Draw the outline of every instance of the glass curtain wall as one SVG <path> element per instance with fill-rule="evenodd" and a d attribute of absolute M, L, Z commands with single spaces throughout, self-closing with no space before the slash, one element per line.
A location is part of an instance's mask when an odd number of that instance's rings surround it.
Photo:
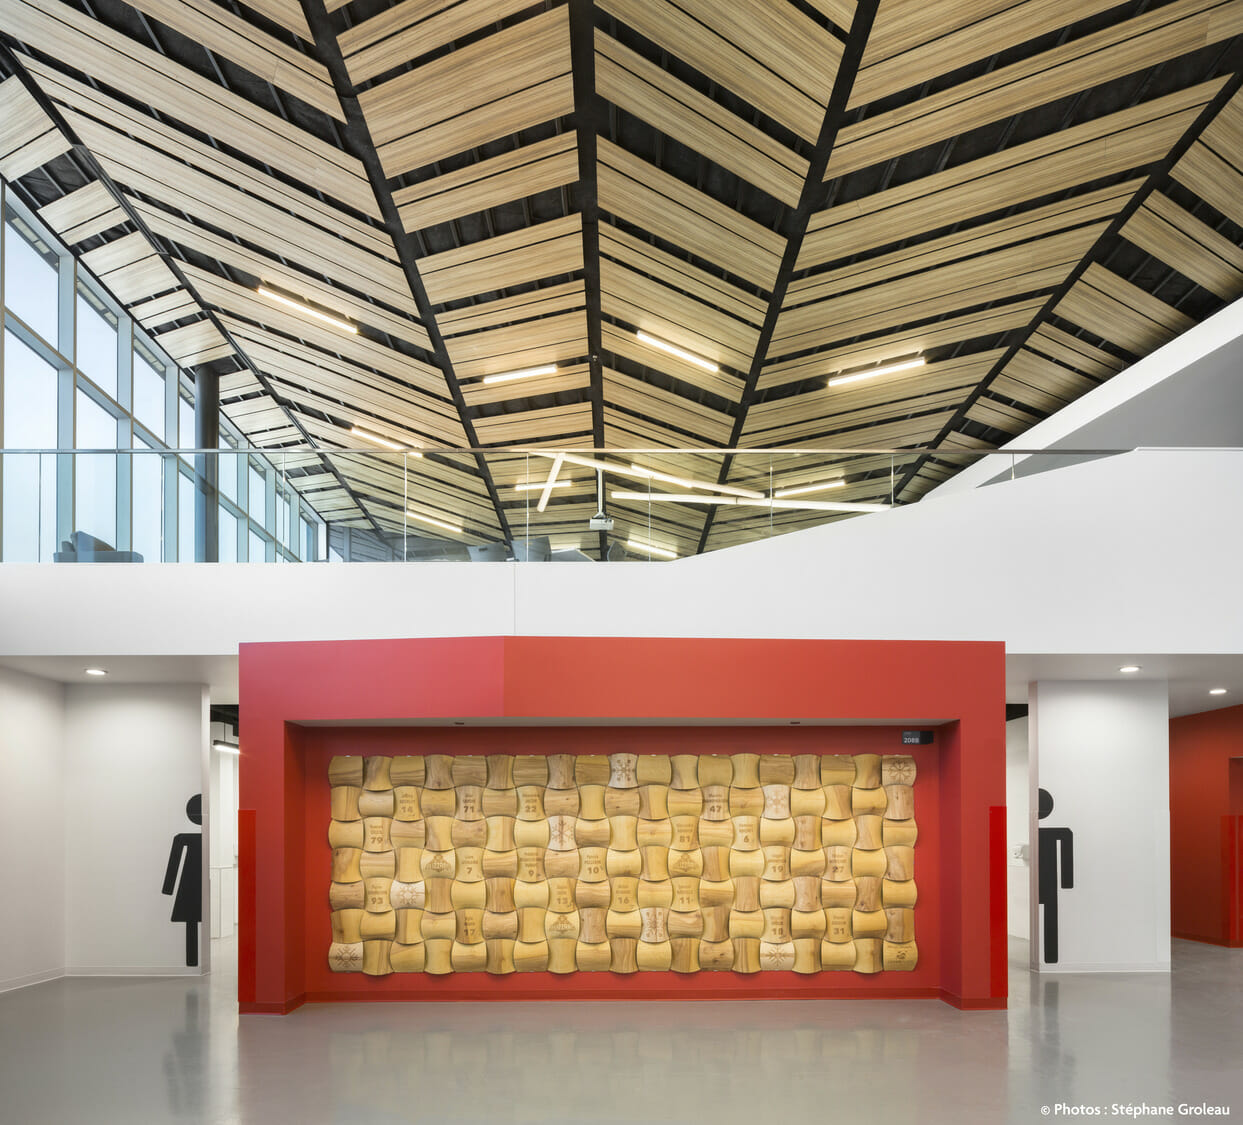
<path fill-rule="evenodd" d="M 81 561 L 84 548 L 132 553 L 133 561 L 194 561 L 196 554 L 194 458 L 176 451 L 194 447 L 194 380 L 176 365 L 0 179 L 0 522 L 0 562 Z M 254 453 L 238 430 L 221 416 L 219 480 L 219 561 L 311 561 L 327 557 L 324 523 L 285 479 L 280 455 Z"/>

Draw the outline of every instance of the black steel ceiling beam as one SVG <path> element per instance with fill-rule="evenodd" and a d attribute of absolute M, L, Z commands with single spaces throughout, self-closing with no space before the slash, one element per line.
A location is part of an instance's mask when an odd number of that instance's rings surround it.
<path fill-rule="evenodd" d="M 328 70 L 346 120 L 342 131 L 347 151 L 362 163 L 382 216 L 382 227 L 392 241 L 431 345 L 433 360 L 441 369 L 465 434 L 467 447 L 478 448 L 479 442 L 419 270 L 416 238 L 405 230 L 351 81 L 325 5 L 324 0 L 301 0 L 302 9 L 312 32 L 319 60 Z M 512 543 L 511 530 L 487 462 L 481 451 L 474 454 L 476 467 L 495 511 L 502 538 Z"/>
<path fill-rule="evenodd" d="M 1161 160 L 1153 166 L 1141 187 L 1134 193 L 1064 280 L 1052 292 L 1045 303 L 1025 328 L 1019 330 L 1003 353 L 958 408 L 930 444 L 932 451 L 914 459 L 894 489 L 895 498 L 901 494 L 949 435 L 966 420 L 967 414 L 1005 369 L 1093 263 L 1102 261 L 1116 243 L 1122 229 L 1153 193 L 1167 180 L 1172 169 L 1226 104 L 1243 88 L 1243 70 L 1238 70 L 1230 77 Z M 1229 42 L 1219 57 L 1218 63 L 1240 49 L 1238 38 Z"/>
<path fill-rule="evenodd" d="M 599 202 L 597 171 L 597 139 L 608 127 L 607 107 L 595 89 L 594 0 L 569 0 L 568 11 L 574 107 L 574 126 L 577 132 L 578 174 L 578 205 L 582 230 L 588 354 L 593 445 L 604 449 L 604 399 L 602 365 L 602 302 L 600 276 Z M 607 532 L 599 532 L 598 548 L 602 561 L 607 551 Z"/>
<path fill-rule="evenodd" d="M 143 236 L 164 264 L 238 356 L 245 367 L 274 402 L 281 406 L 279 394 L 268 377 L 250 359 L 217 314 L 208 305 L 182 270 L 180 261 L 168 252 L 149 228 L 128 197 L 111 178 L 91 151 L 81 140 L 60 111 L 6 43 L 0 38 L 0 58 L 17 76 L 39 106 L 72 145 L 72 154 L 91 175 L 101 182 L 131 223 Z M 347 482 L 331 458 L 325 457 L 325 464 L 342 488 L 368 519 L 379 534 L 383 535 L 380 525 L 370 514 L 355 491 Z M 300 422 L 295 412 L 282 405 L 285 414 L 311 450 L 320 453 L 312 436 Z M 273 450 L 259 450 L 271 457 Z M 127 306 L 111 294 L 123 309 Z"/>
<path fill-rule="evenodd" d="M 823 207 L 827 192 L 824 175 L 839 132 L 846 121 L 848 99 L 861 64 L 880 0 L 859 0 L 834 82 L 833 87 L 797 206 L 787 220 L 787 244 L 773 287 L 727 448 L 735 450 L 744 430 L 748 411 L 758 397 L 757 386 L 812 215 Z M 713 526 L 715 507 L 709 507 L 697 547 L 697 554 L 704 551 Z M 725 453 L 717 482 L 726 484 L 732 466 L 733 454 Z"/>

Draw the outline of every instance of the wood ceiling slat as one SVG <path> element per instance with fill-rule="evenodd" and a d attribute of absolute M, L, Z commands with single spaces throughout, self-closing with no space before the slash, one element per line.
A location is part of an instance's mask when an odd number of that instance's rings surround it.
<path fill-rule="evenodd" d="M 98 121 L 125 132 L 132 138 L 228 183 L 244 186 L 250 193 L 307 219 L 376 254 L 395 261 L 396 255 L 391 239 L 381 230 L 306 191 L 299 190 L 171 126 L 95 89 L 68 78 L 32 59 L 23 61 L 52 99 L 93 117 Z"/>
<path fill-rule="evenodd" d="M 233 354 L 233 350 L 212 322 L 207 319 L 192 324 L 165 332 L 156 337 L 156 342 L 174 359 L 187 367 Z"/>
<path fill-rule="evenodd" d="M 761 391 L 806 379 L 824 377 L 845 369 L 903 359 L 944 345 L 1025 326 L 1044 305 L 1046 297 L 1038 296 L 937 322 L 877 339 L 766 366 L 756 388 Z"/>
<path fill-rule="evenodd" d="M 930 4 L 924 0 L 885 1 L 864 57 L 863 64 L 852 90 L 848 108 L 854 108 L 916 85 L 1115 6 L 1119 0 L 1082 0 L 1071 8 L 1062 0 L 935 0 Z"/>
<path fill-rule="evenodd" d="M 1128 350 L 1135 355 L 1142 356 L 1190 328 L 1195 323 L 1190 318 L 1105 268 L 1093 263 L 1053 310 L 1056 315 L 1088 329 L 1097 335 Z"/>
<path fill-rule="evenodd" d="M 221 399 L 226 402 L 241 395 L 261 391 L 262 385 L 247 368 L 237 372 L 221 376 L 219 380 L 219 387 Z"/>
<path fill-rule="evenodd" d="M 426 257 L 419 261 L 419 270 L 430 300 L 436 304 L 503 289 L 513 285 L 581 270 L 584 265 L 580 215 L 567 216 Z"/>
<path fill-rule="evenodd" d="M 386 174 L 390 177 L 573 111 L 567 7 L 559 7 L 453 52 L 357 95 Z"/>
<path fill-rule="evenodd" d="M 184 268 L 187 277 L 205 300 L 228 312 L 274 327 L 344 357 L 410 383 L 432 394 L 445 394 L 444 376 L 440 370 L 361 336 L 352 336 L 327 326 L 322 327 L 304 317 L 288 313 L 246 288 L 232 283 L 217 275 L 187 264 Z"/>
<path fill-rule="evenodd" d="M 590 387 L 590 369 L 585 363 L 562 366 L 555 375 L 537 377 L 514 383 L 506 383 L 487 385 L 480 383 L 465 384 L 461 389 L 463 398 L 468 408 L 520 398 L 582 390 Z"/>
<path fill-rule="evenodd" d="M 309 43 L 314 39 L 298 0 L 244 0 L 244 5 L 275 23 L 285 28 Z"/>
<path fill-rule="evenodd" d="M 329 116 L 345 122 L 345 115 L 337 98 L 327 68 L 320 62 L 270 35 L 224 8 L 204 0 L 129 0 L 132 6 L 165 25 L 300 99 Z"/>
<path fill-rule="evenodd" d="M 1127 365 L 1124 361 L 1052 325 L 1043 324 L 1028 339 L 1027 346 L 1085 374 L 1100 379 L 1105 379 L 1123 369 Z"/>
<path fill-rule="evenodd" d="M 477 163 L 457 171 L 420 182 L 393 194 L 403 226 L 408 231 L 421 229 L 530 196 L 542 191 L 574 182 L 578 179 L 578 159 L 575 133 L 564 133 Z"/>
<path fill-rule="evenodd" d="M 1073 372 L 1026 349 L 1021 349 L 1006 367 L 989 383 L 989 393 L 1014 399 L 1043 413 L 1053 413 L 1098 385 L 1095 381 Z"/>
<path fill-rule="evenodd" d="M 829 180 L 1107 82 L 1243 32 L 1243 6 L 1232 0 L 1178 0 L 1165 6 L 939 92 L 848 126 L 842 130 L 824 176 Z"/>
<path fill-rule="evenodd" d="M 1144 167 L 1167 152 L 1225 81 L 1214 80 L 961 165 L 851 203 L 834 206 L 812 217 L 796 268 L 803 269 L 894 241 L 896 231 L 906 238 L 1129 169 Z"/>
<path fill-rule="evenodd" d="M 955 415 L 955 411 L 948 410 L 895 421 L 883 422 L 854 429 L 808 439 L 783 442 L 792 452 L 802 448 L 823 448 L 828 444 L 844 450 L 857 449 L 900 449 L 904 447 L 927 445 Z M 746 439 L 740 445 L 765 446 L 767 441 Z M 884 460 L 888 464 L 889 457 L 885 455 Z"/>
<path fill-rule="evenodd" d="M 200 311 L 200 307 L 184 289 L 178 288 L 170 293 L 138 303 L 130 305 L 128 311 L 146 327 L 151 329 Z"/>
<path fill-rule="evenodd" d="M 127 304 L 179 287 L 179 282 L 142 235 L 135 232 L 83 255 L 82 260 L 93 273 L 112 290 L 118 299 Z"/>
<path fill-rule="evenodd" d="M 1219 212 L 1238 224 L 1243 224 L 1243 174 L 1202 142 L 1196 141 L 1171 171 L 1172 178 L 1203 199 Z"/>
<path fill-rule="evenodd" d="M 429 417 L 411 409 L 379 411 L 356 392 L 345 389 L 346 398 L 355 400 L 355 405 L 345 407 L 340 403 L 341 393 L 304 382 L 298 383 L 272 376 L 273 389 L 284 399 L 333 415 L 398 443 L 425 446 L 445 442 L 453 445 L 429 423 Z M 351 438 L 348 431 L 342 430 L 346 440 L 366 445 L 363 439 Z"/>
<path fill-rule="evenodd" d="M 762 325 L 767 306 L 766 302 L 635 237 L 606 222 L 601 222 L 599 228 L 601 251 L 631 267 L 757 327 Z"/>
<path fill-rule="evenodd" d="M 487 417 L 477 417 L 473 423 L 481 444 L 519 444 L 539 439 L 568 435 L 590 433 L 592 425 L 592 410 L 590 402 L 529 410 Z"/>
<path fill-rule="evenodd" d="M 583 358 L 588 352 L 586 315 L 582 310 L 451 339 L 445 342 L 459 380 L 526 369 Z M 511 387 L 514 393 L 521 397 L 524 380 Z"/>
<path fill-rule="evenodd" d="M 609 449 L 626 449 L 660 447 L 675 449 L 686 444 L 684 435 L 677 431 L 631 415 L 609 409 L 606 404 L 604 415 L 604 442 Z M 676 460 L 670 459 L 668 467 L 654 465 L 652 455 L 635 455 L 634 460 L 643 460 L 646 467 L 659 467 L 664 471 L 701 479 L 715 479 L 721 470 L 720 459 L 696 455 L 686 455 Z"/>
<path fill-rule="evenodd" d="M 66 111 L 70 122 L 113 178 L 122 186 L 149 196 L 213 226 L 229 230 L 275 256 L 284 257 L 359 291 L 372 292 L 398 306 L 413 304 L 405 277 L 399 266 L 219 180 L 214 179 L 73 111 Z"/>
<path fill-rule="evenodd" d="M 445 46 L 487 25 L 496 23 L 513 14 L 531 6 L 530 0 L 466 0 L 457 4 L 452 0 L 406 0 L 342 32 L 337 38 L 351 79 L 357 86 L 395 67 Z"/>
<path fill-rule="evenodd" d="M 607 368 L 602 372 L 606 409 L 619 407 L 685 431 L 707 444 L 723 444 L 729 442 L 734 420 L 732 416 Z"/>
<path fill-rule="evenodd" d="M 836 26 L 845 31 L 849 30 L 852 24 L 856 8 L 855 0 L 809 0 L 812 6 L 833 22 Z"/>
<path fill-rule="evenodd" d="M 603 311 L 607 314 L 702 356 L 740 371 L 748 370 L 758 341 L 758 332 L 752 327 L 677 291 L 606 258 L 600 260 L 601 296 Z"/>
<path fill-rule="evenodd" d="M 786 242 L 779 236 L 601 137 L 598 141 L 598 193 L 601 208 L 723 267 L 735 274 L 770 290 L 774 283 Z"/>
<path fill-rule="evenodd" d="M 602 348 L 652 369 L 658 370 L 680 381 L 700 388 L 733 402 L 741 401 L 744 385 L 742 379 L 727 372 L 714 373 L 682 360 L 675 356 L 655 349 L 639 341 L 634 333 L 606 322 L 602 326 Z"/>
<path fill-rule="evenodd" d="M 97 76 L 132 96 L 249 154 L 365 214 L 378 217 L 378 207 L 360 161 L 307 132 L 57 0 L 12 0 L 6 5 L 5 30 L 11 35 L 83 72 Z"/>
<path fill-rule="evenodd" d="M 128 221 L 127 217 L 101 181 L 92 181 L 84 186 L 40 208 L 38 212 L 40 218 L 61 236 L 67 244 L 72 245 Z"/>
<path fill-rule="evenodd" d="M 633 29 L 685 61 L 810 142 L 817 138 L 842 50 L 841 43 L 789 5 L 719 5 L 697 0 L 682 0 L 681 7 L 663 0 L 601 0 L 600 6 Z M 740 46 L 732 26 L 740 23 L 750 28 L 742 42 L 776 68 L 770 68 Z M 795 75 L 806 78 L 813 89 L 804 90 L 795 85 Z M 824 70 L 816 70 L 814 60 L 820 61 Z M 713 24 L 725 30 L 723 37 Z"/>
<path fill-rule="evenodd" d="M 1040 416 L 1032 412 L 1013 407 L 986 397 L 980 397 L 966 413 L 966 418 L 997 429 L 1012 435 L 1020 434 L 1036 423 Z"/>
<path fill-rule="evenodd" d="M 0 175 L 11 181 L 16 180 L 72 147 L 24 86 L 18 76 L 14 75 L 0 82 Z"/>
<path fill-rule="evenodd" d="M 953 233 L 889 253 L 862 260 L 840 268 L 812 275 L 790 285 L 785 307 L 791 307 L 904 275 L 927 270 L 950 262 L 1026 240 L 1043 237 L 1068 227 L 1115 215 L 1142 185 L 1143 180 L 1132 180 Z"/>
<path fill-rule="evenodd" d="M 1122 229 L 1122 236 L 1224 300 L 1233 300 L 1243 294 L 1243 250 L 1160 193 L 1154 191 Z"/>
<path fill-rule="evenodd" d="M 344 317 L 387 333 L 426 349 L 430 349 L 430 338 L 421 324 L 316 279 L 196 225 L 177 218 L 135 199 L 133 205 L 151 231 L 157 235 L 254 276 L 264 282 Z"/>
<path fill-rule="evenodd" d="M 577 280 L 524 293 L 514 297 L 500 299 L 440 314 L 436 320 L 443 336 L 447 337 L 572 309 L 586 307 L 585 287 L 583 281 Z"/>
<path fill-rule="evenodd" d="M 807 175 L 808 162 L 717 103 L 673 78 L 668 72 L 640 56 L 601 31 L 596 30 L 596 93 L 788 204 L 796 207 Z"/>
<path fill-rule="evenodd" d="M 838 388 L 823 388 L 750 406 L 744 430 L 751 437 L 763 431 L 784 428 L 803 420 L 823 428 L 826 421 L 835 421 L 860 411 L 882 407 L 901 408 L 904 403 L 915 402 L 924 396 L 973 386 L 1003 354 L 1003 349 L 968 354 L 928 365 L 917 370 Z"/>
<path fill-rule="evenodd" d="M 881 327 L 892 327 L 911 320 L 907 307 L 923 302 L 931 292 L 945 311 L 975 303 L 975 293 L 997 282 L 1021 282 L 1027 290 L 1042 288 L 1048 279 L 1036 280 L 1051 269 L 1060 269 L 1063 275 L 1078 262 L 1109 224 L 1097 223 L 1015 246 L 1008 247 L 783 312 L 778 321 L 772 344 L 773 355 L 802 349 L 817 342 L 828 343 L 858 334 L 854 327 L 845 332 L 838 326 L 866 322 Z M 1009 288 L 1009 296 L 1024 291 Z"/>

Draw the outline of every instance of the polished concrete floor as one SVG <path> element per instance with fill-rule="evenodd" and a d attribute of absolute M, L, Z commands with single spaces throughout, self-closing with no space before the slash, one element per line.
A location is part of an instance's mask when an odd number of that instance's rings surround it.
<path fill-rule="evenodd" d="M 962 1013 L 936 1001 L 742 1002 L 308 1006 L 286 1017 L 237 1015 L 230 943 L 219 943 L 213 955 L 218 971 L 206 979 L 63 979 L 0 995 L 0 1123 L 337 1122 L 359 1125 L 394 1122 L 748 1122 L 1024 1122 L 1072 1116 L 1072 1107 L 1097 1106 L 1109 1118 L 1120 1107 L 1222 1106 L 1243 1118 L 1243 952 L 1175 941 L 1173 974 L 1037 976 L 1027 972 L 1025 943 L 1012 946 L 1010 1011 Z"/>

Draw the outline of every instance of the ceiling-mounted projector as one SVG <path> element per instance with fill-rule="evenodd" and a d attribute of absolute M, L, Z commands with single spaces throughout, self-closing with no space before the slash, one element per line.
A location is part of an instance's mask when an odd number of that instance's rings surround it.
<path fill-rule="evenodd" d="M 611 531 L 614 526 L 614 520 L 601 511 L 589 519 L 589 528 L 594 531 Z"/>

